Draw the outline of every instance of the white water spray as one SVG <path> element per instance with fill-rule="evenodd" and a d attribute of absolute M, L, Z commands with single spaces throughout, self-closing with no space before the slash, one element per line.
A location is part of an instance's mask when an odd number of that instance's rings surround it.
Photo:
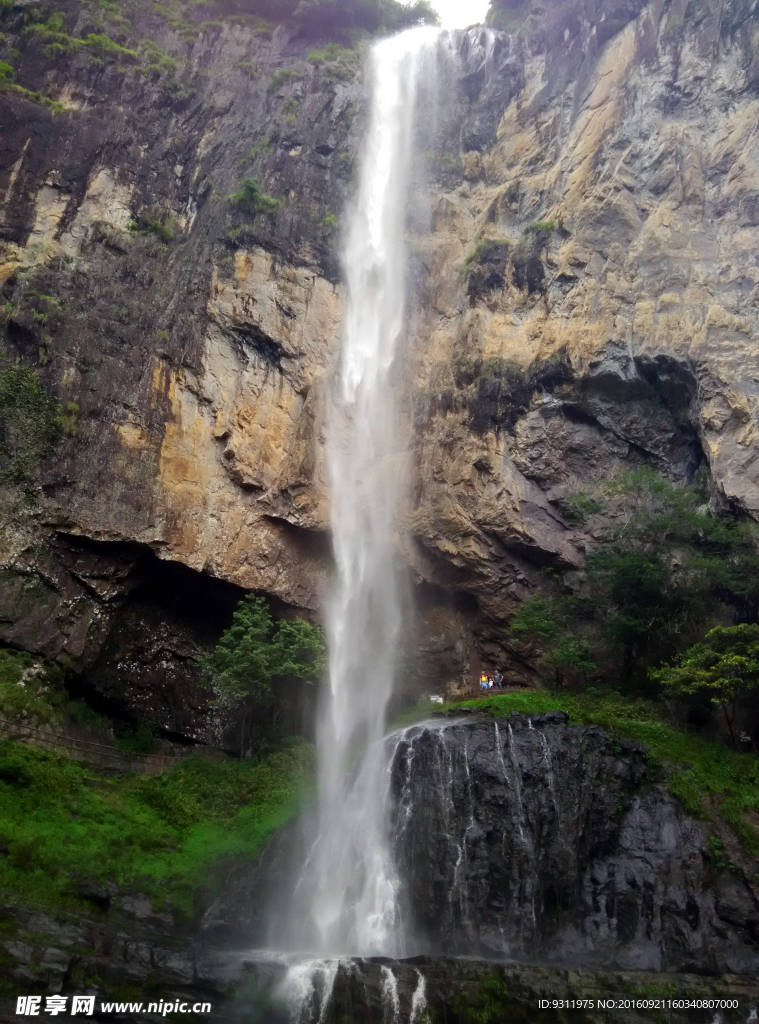
<path fill-rule="evenodd" d="M 390 853 L 387 832 L 387 762 L 382 743 L 388 701 L 392 693 L 395 651 L 401 625 L 401 605 L 393 543 L 394 520 L 402 490 L 394 436 L 395 413 L 390 375 L 397 344 L 404 330 L 406 262 L 405 221 L 414 147 L 414 121 L 418 82 L 434 77 L 438 30 L 420 27 L 376 44 L 370 56 L 371 104 L 357 197 L 352 211 L 344 255 L 347 295 L 340 387 L 328 428 L 328 451 L 332 490 L 332 522 L 337 578 L 327 620 L 330 657 L 330 686 L 318 727 L 319 777 L 318 836 L 308 861 L 309 896 L 303 935 L 319 954 L 403 955 L 397 879 Z"/>

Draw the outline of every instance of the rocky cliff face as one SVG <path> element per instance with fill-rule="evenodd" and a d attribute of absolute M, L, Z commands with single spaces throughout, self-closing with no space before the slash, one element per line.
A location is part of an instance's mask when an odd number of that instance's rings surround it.
<path fill-rule="evenodd" d="M 529 590 L 538 567 L 570 567 L 582 559 L 586 536 L 561 517 L 562 495 L 600 482 L 620 468 L 649 463 L 678 480 L 708 462 L 718 498 L 756 514 L 755 397 L 752 351 L 755 315 L 753 151 L 748 140 L 755 119 L 757 58 L 753 9 L 741 5 L 593 3 L 553 6 L 526 37 L 497 39 L 482 76 L 508 82 L 496 132 L 454 150 L 455 171 L 437 171 L 432 189 L 432 233 L 417 238 L 419 305 L 410 356 L 415 373 L 408 400 L 414 403 L 414 495 L 408 519 L 415 550 L 411 557 L 421 576 L 477 597 L 481 648 L 496 655 L 507 611 Z M 479 241 L 481 254 L 464 282 L 455 272 Z"/>
<path fill-rule="evenodd" d="M 597 726 L 568 726 L 564 712 L 543 715 L 441 719 L 408 728 L 387 738 L 392 800 L 392 847 L 401 886 L 400 905 L 408 955 L 442 954 L 610 969 L 688 972 L 755 976 L 759 967 L 759 911 L 753 862 L 725 829 L 731 871 L 717 866 L 708 837 L 716 826 L 691 819 L 657 779 L 641 745 L 614 739 Z M 281 948 L 277 920 L 285 918 L 309 848 L 307 821 L 303 843 L 297 823 L 274 838 L 258 866 L 231 873 L 223 893 L 206 915 L 203 933 L 208 940 L 240 948 Z"/>
<path fill-rule="evenodd" d="M 100 985 L 92 1019 L 103 1022 L 113 1018 L 109 995 L 122 1002 L 125 994 L 143 991 L 145 1011 L 150 1002 L 211 1004 L 202 1016 L 215 1024 L 294 1024 L 386 1024 L 390 1021 L 408 1021 L 412 1024 L 500 1024 L 504 1019 L 528 1022 L 538 1013 L 557 1024 L 637 1024 L 652 1020 L 651 1000 L 672 1000 L 667 1017 L 675 1024 L 711 1024 L 713 1014 L 688 1008 L 687 1000 L 731 1000 L 733 1020 L 749 1022 L 759 999 L 759 985 L 751 978 L 574 970 L 439 956 L 392 962 L 386 958 L 345 958 L 338 961 L 292 961 L 277 955 L 228 953 L 193 943 L 179 943 L 149 922 L 120 922 L 105 930 L 99 921 L 7 908 L 3 908 L 3 945 L 19 963 L 11 978 L 18 988 L 39 987 L 41 980 L 49 991 L 78 989 L 82 979 L 100 978 Z M 0 996 L 0 1021 L 10 1024 L 17 1018 L 15 1000 Z M 162 1014 L 131 1012 L 130 1020 L 147 1024 Z M 562 1008 L 559 1001 L 582 1000 L 581 1008 Z M 288 1007 L 286 998 L 296 987 L 299 995 Z M 630 999 L 641 1001 L 640 1011 L 630 1010 Z M 541 1007 L 540 1000 L 549 1000 L 550 1008 Z M 609 1000 L 599 1009 L 599 998 Z"/>
<path fill-rule="evenodd" d="M 61 4 L 55 39 L 48 5 L 4 7 L 4 40 L 23 91 L 4 89 L 0 184 L 5 350 L 34 368 L 70 411 L 70 431 L 41 469 L 35 505 L 8 489 L 3 501 L 1 634 L 5 640 L 67 660 L 79 671 L 110 656 L 124 595 L 135 592 L 123 559 L 154 555 L 234 586 L 264 590 L 286 606 L 315 615 L 330 562 L 321 423 L 340 325 L 339 218 L 349 193 L 364 104 L 356 56 L 337 66 L 307 60 L 314 43 L 280 27 L 267 36 L 243 17 L 203 26 L 140 10 L 133 15 L 132 38 L 150 38 L 176 67 L 69 43 L 111 27 L 86 5 Z M 411 217 L 414 289 L 399 376 L 406 428 L 398 465 L 408 482 L 401 546 L 412 571 L 420 614 L 404 679 L 455 688 L 481 659 L 502 658 L 506 618 L 547 566 L 570 567 L 582 561 L 588 534 L 562 517 L 562 497 L 623 467 L 652 464 L 678 480 L 708 462 L 717 498 L 756 515 L 756 386 L 752 366 L 756 295 L 757 175 L 752 143 L 757 103 L 756 22 L 751 4 L 571 0 L 525 16 L 518 33 L 463 33 L 453 42 L 458 67 L 420 170 L 420 200 Z M 282 203 L 275 212 L 250 215 L 228 199 L 248 175 Z M 70 567 L 71 538 L 80 538 L 116 589 Z M 170 646 L 179 647 L 190 623 L 169 624 Z M 33 100 L 38 88 L 64 109 Z M 189 706 L 163 723 L 176 729 Z"/>

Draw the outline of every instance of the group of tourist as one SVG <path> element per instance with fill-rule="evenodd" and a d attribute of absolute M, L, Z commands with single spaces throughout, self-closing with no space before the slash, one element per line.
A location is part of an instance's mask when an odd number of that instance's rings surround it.
<path fill-rule="evenodd" d="M 503 678 L 500 672 L 496 671 L 494 676 L 489 676 L 483 672 L 480 677 L 480 689 L 484 691 L 495 688 L 503 688 Z"/>

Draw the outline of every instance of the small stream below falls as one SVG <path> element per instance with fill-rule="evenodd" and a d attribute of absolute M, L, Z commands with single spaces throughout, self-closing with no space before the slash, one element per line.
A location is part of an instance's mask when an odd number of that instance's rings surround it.
<path fill-rule="evenodd" d="M 236 1004 L 227 1004 L 221 1019 L 230 1024 L 363 1024 L 484 1024 L 528 1024 L 542 1020 L 549 1024 L 642 1024 L 648 1022 L 675 1024 L 745 1024 L 755 1023 L 759 994 L 759 983 L 737 979 L 712 979 L 691 975 L 561 970 L 533 964 L 503 963 L 460 957 L 417 957 L 405 960 L 349 957 L 326 959 L 300 959 L 283 954 L 256 950 L 242 957 L 241 970 L 248 978 L 249 999 Z M 647 1005 L 655 992 L 665 993 L 671 1005 L 663 1012 Z M 736 1005 L 725 1013 L 716 1013 L 706 1006 L 717 997 Z M 575 1008 L 566 1012 L 551 1011 L 552 1003 L 575 1000 Z M 704 1001 L 705 1009 L 685 1009 L 686 999 Z M 629 1005 L 633 993 L 642 993 L 637 1007 Z"/>

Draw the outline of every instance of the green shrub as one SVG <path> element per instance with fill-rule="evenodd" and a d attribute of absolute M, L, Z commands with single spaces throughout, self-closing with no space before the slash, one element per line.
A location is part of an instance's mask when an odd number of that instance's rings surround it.
<path fill-rule="evenodd" d="M 514 4 L 513 0 L 491 0 L 486 16 L 486 23 L 492 27 L 501 31 L 512 33 L 522 31 L 527 24 L 530 15 L 543 9 L 538 5 L 533 3 L 533 0 L 523 0 Z"/>
<path fill-rule="evenodd" d="M 487 276 L 493 270 L 501 276 L 502 281 L 506 281 L 504 277 L 506 264 L 515 247 L 509 239 L 486 239 L 478 238 L 457 271 L 460 277 L 470 288 L 473 281 L 483 273 Z"/>
<path fill-rule="evenodd" d="M 475 240 L 474 245 L 472 249 L 465 259 L 462 268 L 462 273 L 465 275 L 469 274 L 475 265 L 485 262 L 495 254 L 500 254 L 504 249 L 513 244 L 507 239 L 486 239 L 480 238 Z"/>
<path fill-rule="evenodd" d="M 65 15 L 60 10 L 50 14 L 45 21 L 33 23 L 26 26 L 23 33 L 40 41 L 48 55 L 87 50 L 91 51 L 93 62 L 101 62 L 106 59 L 127 59 L 131 62 L 135 62 L 139 59 L 137 50 L 126 47 L 118 43 L 104 32 L 89 33 L 86 38 L 73 37 L 67 31 Z M 142 50 L 152 54 L 159 50 L 156 44 L 144 40 L 140 45 Z M 123 26 L 130 27 L 127 19 L 119 18 Z M 166 57 L 166 62 L 177 63 Z M 168 69 L 168 64 L 164 64 L 164 69 Z"/>
<path fill-rule="evenodd" d="M 246 177 L 241 183 L 238 191 L 229 196 L 230 201 L 246 210 L 254 216 L 261 214 L 273 214 L 281 205 L 280 201 L 266 194 L 257 179 Z"/>
<path fill-rule="evenodd" d="M 347 48 L 336 42 L 330 42 L 324 48 L 311 51 L 308 55 L 309 62 L 322 68 L 323 79 L 328 82 L 349 81 L 355 77 L 360 67 L 361 55 L 358 49 Z"/>
<path fill-rule="evenodd" d="M 317 49 L 310 51 L 307 58 L 309 62 L 318 65 L 337 60 L 345 53 L 350 52 L 339 43 L 330 42 L 322 49 Z"/>
<path fill-rule="evenodd" d="M 122 727 L 116 729 L 116 746 L 127 752 L 147 755 L 155 752 L 158 748 L 155 726 L 151 723 L 143 721 L 136 727 Z"/>
<path fill-rule="evenodd" d="M 168 218 L 163 219 L 154 217 L 149 214 L 144 214 L 141 219 L 146 230 L 153 233 L 163 241 L 169 243 L 174 237 L 172 229 L 168 225 Z"/>
<path fill-rule="evenodd" d="M 267 133 L 252 145 L 249 151 L 247 158 L 249 160 L 255 160 L 259 155 L 263 155 L 272 152 L 274 147 L 272 146 L 269 134 Z"/>
<path fill-rule="evenodd" d="M 60 422 L 63 433 L 68 436 L 73 436 L 77 434 L 79 430 L 79 421 L 80 407 L 78 403 L 74 401 L 70 401 L 66 403 L 60 417 Z"/>
<path fill-rule="evenodd" d="M 117 57 L 127 57 L 135 61 L 139 58 L 137 51 L 124 47 L 117 43 L 104 33 L 90 33 L 83 42 L 84 45 L 93 49 L 101 56 L 105 55 Z"/>
<path fill-rule="evenodd" d="M 142 212 L 138 217 L 137 221 L 130 222 L 128 230 L 139 233 L 152 233 L 167 244 L 175 238 L 171 225 L 174 219 L 168 214 L 162 211 L 156 213 L 148 210 Z"/>
<path fill-rule="evenodd" d="M 63 104 L 46 96 L 40 92 L 27 89 L 15 83 L 9 82 L 4 85 L 0 82 L 0 88 L 4 88 L 11 89 L 32 102 L 38 103 L 54 113 L 62 113 L 73 108 L 67 107 Z"/>
<path fill-rule="evenodd" d="M 70 36 L 66 29 L 65 13 L 58 11 L 50 14 L 46 21 L 29 24 L 24 29 L 24 34 L 37 39 L 45 46 L 48 52 L 60 51 L 65 52 L 79 48 L 83 45 L 83 41 Z"/>
<path fill-rule="evenodd" d="M 295 124 L 297 120 L 298 102 L 296 98 L 291 96 L 292 97 L 287 97 L 283 106 L 283 112 L 286 122 L 290 124 Z"/>
<path fill-rule="evenodd" d="M 283 86 L 288 83 L 302 79 L 303 74 L 295 69 L 281 69 L 273 73 L 269 81 L 268 90 L 271 93 L 275 93 Z"/>
<path fill-rule="evenodd" d="M 583 525 L 590 516 L 602 512 L 606 507 L 605 503 L 598 498 L 583 492 L 575 492 L 564 497 L 558 501 L 564 519 L 572 525 Z"/>
<path fill-rule="evenodd" d="M 538 220 L 530 224 L 525 228 L 525 232 L 540 233 L 551 233 L 557 230 L 557 226 L 555 222 L 548 220 Z"/>
<path fill-rule="evenodd" d="M 139 44 L 139 53 L 144 63 L 144 69 L 135 68 L 135 70 L 142 70 L 172 79 L 178 73 L 180 65 L 178 61 L 166 53 L 152 40 L 142 39 Z"/>
<path fill-rule="evenodd" d="M 11 64 L 10 64 L 5 61 L 0 61 L 0 86 L 9 83 L 13 80 L 15 72 Z"/>
<path fill-rule="evenodd" d="M 66 713 L 70 720 L 75 724 L 86 728 L 94 732 L 104 732 L 108 733 L 112 731 L 112 725 L 110 721 L 97 713 L 82 699 L 68 701 L 65 707 Z"/>

